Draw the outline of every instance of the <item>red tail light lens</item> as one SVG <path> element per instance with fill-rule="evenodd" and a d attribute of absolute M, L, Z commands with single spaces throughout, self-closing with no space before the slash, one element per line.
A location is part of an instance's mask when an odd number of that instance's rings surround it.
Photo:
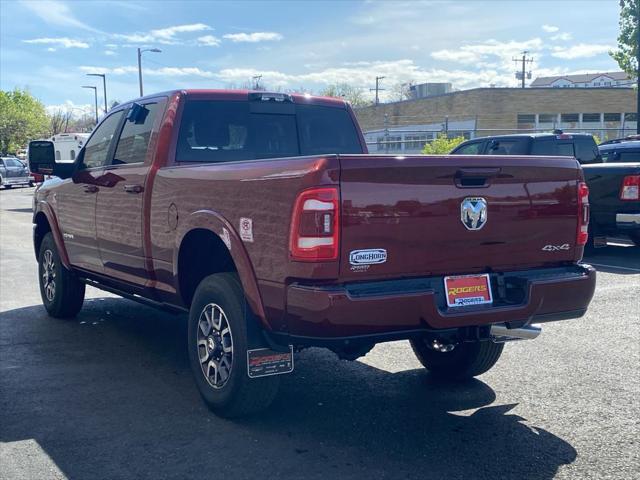
<path fill-rule="evenodd" d="M 323 187 L 306 190 L 298 195 L 294 208 L 291 227 L 290 242 L 290 253 L 293 260 L 297 261 L 320 262 L 337 260 L 339 244 L 339 193 L 337 187 Z"/>
<path fill-rule="evenodd" d="M 589 190 L 587 184 L 581 181 L 578 185 L 578 223 L 576 245 L 581 246 L 586 245 L 588 238 L 588 228 L 590 212 L 589 205 Z"/>
<path fill-rule="evenodd" d="M 620 196 L 620 200 L 627 201 L 636 201 L 640 200 L 640 175 L 629 175 L 624 178 L 621 188 L 619 198 Z"/>

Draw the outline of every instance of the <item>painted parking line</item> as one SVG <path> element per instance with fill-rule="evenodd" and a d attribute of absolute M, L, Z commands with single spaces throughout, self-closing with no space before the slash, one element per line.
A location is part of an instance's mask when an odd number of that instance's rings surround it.
<path fill-rule="evenodd" d="M 606 264 L 601 264 L 592 262 L 588 262 L 589 264 L 594 266 L 597 267 L 601 267 L 606 268 L 623 270 L 627 271 L 631 271 L 640 273 L 640 268 L 623 267 L 621 266 Z"/>

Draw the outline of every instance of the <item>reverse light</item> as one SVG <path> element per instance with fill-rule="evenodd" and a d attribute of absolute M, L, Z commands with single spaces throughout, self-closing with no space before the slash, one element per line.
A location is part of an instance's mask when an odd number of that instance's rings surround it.
<path fill-rule="evenodd" d="M 320 262 L 337 260 L 339 244 L 339 193 L 337 187 L 321 187 L 303 191 L 297 197 L 293 212 L 290 237 L 290 253 L 293 260 L 297 261 Z"/>
<path fill-rule="evenodd" d="M 578 222 L 576 243 L 578 246 L 582 246 L 586 245 L 588 238 L 588 228 L 590 212 L 589 201 L 589 188 L 585 182 L 580 182 L 578 185 Z"/>
<path fill-rule="evenodd" d="M 620 200 L 625 201 L 636 201 L 640 200 L 640 175 L 629 175 L 624 177 L 621 188 L 619 196 Z"/>

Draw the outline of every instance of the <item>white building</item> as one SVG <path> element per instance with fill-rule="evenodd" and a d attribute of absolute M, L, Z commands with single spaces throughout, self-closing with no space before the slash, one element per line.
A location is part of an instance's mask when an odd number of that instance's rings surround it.
<path fill-rule="evenodd" d="M 537 77 L 530 85 L 530 87 L 547 88 L 632 88 L 634 84 L 635 80 L 629 77 L 628 73 L 622 72 L 605 72 L 603 73 L 583 74 L 546 77 Z"/>

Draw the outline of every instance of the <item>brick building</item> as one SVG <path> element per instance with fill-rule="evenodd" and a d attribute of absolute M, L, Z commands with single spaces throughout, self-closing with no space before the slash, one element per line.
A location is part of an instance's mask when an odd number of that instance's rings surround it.
<path fill-rule="evenodd" d="M 371 151 L 417 152 L 440 132 L 447 130 L 450 136 L 462 135 L 468 138 L 490 135 L 523 132 L 547 131 L 558 128 L 568 131 L 591 132 L 602 138 L 612 138 L 636 132 L 636 93 L 634 89 L 622 88 L 577 88 L 573 89 L 555 88 L 478 88 L 418 99 L 384 104 L 357 109 L 356 114 Z"/>

